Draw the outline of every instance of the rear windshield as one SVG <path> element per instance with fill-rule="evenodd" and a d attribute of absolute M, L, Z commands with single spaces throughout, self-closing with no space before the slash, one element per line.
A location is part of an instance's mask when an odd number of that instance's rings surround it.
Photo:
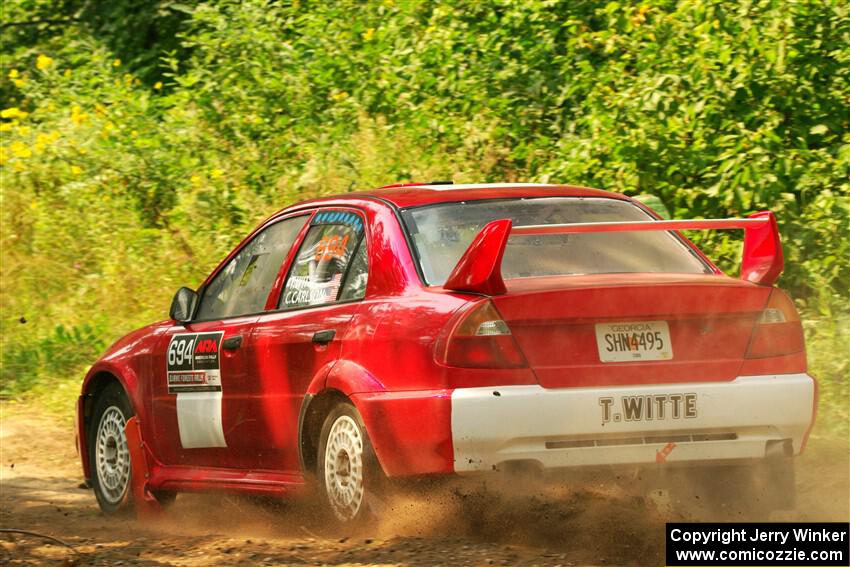
<path fill-rule="evenodd" d="M 478 232 L 492 220 L 511 219 L 514 226 L 597 222 L 653 220 L 651 216 L 630 202 L 603 198 L 553 197 L 526 199 L 494 200 L 448 203 L 407 209 L 402 212 L 404 222 L 414 244 L 422 272 L 428 285 L 442 285 Z M 708 266 L 686 245 L 672 233 L 666 232 L 632 232 L 581 234 L 525 235 L 510 236 L 502 265 L 504 279 L 559 275 L 643 272 L 696 273 L 710 273 Z"/>

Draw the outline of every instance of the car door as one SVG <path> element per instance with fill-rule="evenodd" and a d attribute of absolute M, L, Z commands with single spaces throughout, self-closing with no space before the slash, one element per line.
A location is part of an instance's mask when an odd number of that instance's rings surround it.
<path fill-rule="evenodd" d="M 269 294 L 279 280 L 281 268 L 310 215 L 302 215 L 277 219 L 256 232 L 214 274 L 202 288 L 200 301 L 192 321 L 184 325 L 176 323 L 165 331 L 159 340 L 153 358 L 152 412 L 157 456 L 164 464 L 240 468 L 250 467 L 256 460 L 250 448 L 256 434 L 257 420 L 253 413 L 252 389 L 249 378 L 256 374 L 256 359 L 252 336 L 253 326 L 267 306 Z"/>
<path fill-rule="evenodd" d="M 320 210 L 315 214 L 292 262 L 279 299 L 278 310 L 261 315 L 255 326 L 253 341 L 257 356 L 257 373 L 251 386 L 263 394 L 255 413 L 264 419 L 262 435 L 255 438 L 260 467 L 293 472 L 300 471 L 298 455 L 298 419 L 305 392 L 313 379 L 327 374 L 342 352 L 350 322 L 359 307 L 359 300 L 365 296 L 368 279 L 368 249 L 363 217 L 354 209 Z"/>

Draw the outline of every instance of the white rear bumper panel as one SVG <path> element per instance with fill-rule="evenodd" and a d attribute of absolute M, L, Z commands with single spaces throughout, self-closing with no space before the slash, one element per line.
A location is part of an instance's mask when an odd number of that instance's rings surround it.
<path fill-rule="evenodd" d="M 814 381 L 808 374 L 741 376 L 731 382 L 713 383 L 687 383 L 641 386 L 547 389 L 537 386 L 512 386 L 456 389 L 452 395 L 452 430 L 456 473 L 491 470 L 508 461 L 536 461 L 546 468 L 598 465 L 764 458 L 769 441 L 790 440 L 794 454 L 798 454 L 813 417 Z"/>

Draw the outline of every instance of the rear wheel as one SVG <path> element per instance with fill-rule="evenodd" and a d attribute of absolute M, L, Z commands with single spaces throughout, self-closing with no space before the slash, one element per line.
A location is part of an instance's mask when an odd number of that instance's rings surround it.
<path fill-rule="evenodd" d="M 126 511 L 132 507 L 132 491 L 130 487 L 131 472 L 129 448 L 124 428 L 128 419 L 134 415 L 128 400 L 119 384 L 109 384 L 95 401 L 89 433 L 89 454 L 93 488 L 100 507 L 107 515 Z"/>
<path fill-rule="evenodd" d="M 322 498 L 337 521 L 346 525 L 356 525 L 365 523 L 374 517 L 373 503 L 375 493 L 382 481 L 382 473 L 361 418 L 355 408 L 350 403 L 338 403 L 331 411 L 325 420 L 321 431 L 319 448 L 317 477 Z"/>

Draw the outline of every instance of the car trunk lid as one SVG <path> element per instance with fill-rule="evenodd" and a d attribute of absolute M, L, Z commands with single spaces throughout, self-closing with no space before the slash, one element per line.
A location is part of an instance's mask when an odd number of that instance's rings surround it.
<path fill-rule="evenodd" d="M 541 385 L 548 388 L 612 385 L 727 381 L 735 378 L 745 356 L 755 322 L 766 304 L 771 289 L 719 275 L 661 274 L 599 274 L 591 276 L 571 276 L 515 279 L 507 281 L 507 293 L 491 298 L 508 326 Z"/>

